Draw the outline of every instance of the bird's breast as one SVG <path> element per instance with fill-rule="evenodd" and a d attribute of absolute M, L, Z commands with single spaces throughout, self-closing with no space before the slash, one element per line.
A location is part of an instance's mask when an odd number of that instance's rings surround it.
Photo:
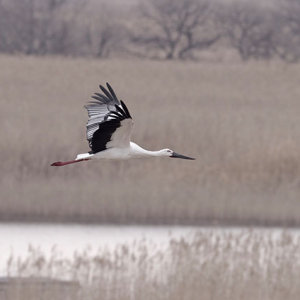
<path fill-rule="evenodd" d="M 130 150 L 126 148 L 110 148 L 103 151 L 101 151 L 97 153 L 93 156 L 93 159 L 108 159 L 121 160 L 125 160 L 131 158 Z"/>

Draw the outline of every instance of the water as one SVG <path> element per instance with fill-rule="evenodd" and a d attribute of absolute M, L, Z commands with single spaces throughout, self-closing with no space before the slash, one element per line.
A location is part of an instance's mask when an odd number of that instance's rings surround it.
<path fill-rule="evenodd" d="M 3 270 L 5 263 L 11 254 L 15 257 L 24 258 L 28 253 L 29 246 L 40 249 L 44 253 L 46 257 L 50 255 L 54 245 L 57 251 L 64 257 L 68 258 L 72 258 L 74 252 L 81 252 L 88 248 L 91 252 L 95 252 L 100 248 L 112 249 L 121 244 L 130 244 L 144 240 L 162 249 L 167 246 L 171 237 L 175 239 L 186 238 L 192 238 L 193 234 L 197 231 L 197 227 L 176 227 L 132 226 L 109 226 L 97 225 L 59 224 L 33 224 L 11 223 L 0 223 L 0 270 Z"/>
<path fill-rule="evenodd" d="M 11 254 L 15 257 L 25 258 L 28 253 L 29 246 L 40 249 L 46 257 L 51 255 L 54 245 L 61 256 L 68 258 L 72 258 L 75 252 L 82 252 L 89 247 L 91 253 L 96 252 L 100 249 L 104 249 L 113 250 L 117 245 L 124 244 L 130 244 L 144 240 L 149 244 L 149 248 L 164 250 L 168 245 L 170 238 L 175 239 L 183 239 L 187 241 L 192 240 L 196 233 L 200 231 L 211 232 L 220 234 L 221 238 L 226 238 L 225 233 L 235 234 L 248 229 L 242 228 L 214 228 L 157 226 L 116 226 L 63 224 L 44 224 L 0 223 L 0 275 L 3 274 L 6 267 L 6 263 Z M 272 232 L 275 239 L 284 231 L 281 229 L 258 229 L 253 230 L 259 234 Z M 300 234 L 300 230 L 289 230 L 294 236 L 299 238 Z"/>

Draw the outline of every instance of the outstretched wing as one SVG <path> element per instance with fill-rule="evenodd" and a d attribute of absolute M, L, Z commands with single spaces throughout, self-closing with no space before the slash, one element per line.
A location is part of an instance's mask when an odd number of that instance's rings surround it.
<path fill-rule="evenodd" d="M 85 107 L 87 110 L 89 118 L 87 124 L 86 136 L 92 153 L 96 153 L 113 147 L 120 148 L 129 147 L 131 134 L 133 126 L 133 122 L 130 114 L 126 106 L 123 101 L 118 99 L 114 91 L 108 83 L 106 83 L 108 90 L 102 86 L 99 86 L 103 93 L 104 94 L 95 93 L 95 96 L 91 97 L 97 101 L 90 101 Z"/>

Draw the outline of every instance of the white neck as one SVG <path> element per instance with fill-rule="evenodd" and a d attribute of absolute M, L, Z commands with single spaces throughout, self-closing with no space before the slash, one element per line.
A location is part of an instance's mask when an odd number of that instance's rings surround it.
<path fill-rule="evenodd" d="M 136 144 L 132 142 L 130 142 L 131 150 L 132 148 L 132 153 L 133 157 L 154 157 L 165 156 L 163 155 L 162 154 L 162 150 L 154 151 L 150 151 L 142 148 Z"/>

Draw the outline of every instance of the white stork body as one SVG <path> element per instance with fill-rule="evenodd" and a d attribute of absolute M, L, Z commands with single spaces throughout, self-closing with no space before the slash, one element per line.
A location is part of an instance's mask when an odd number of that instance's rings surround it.
<path fill-rule="evenodd" d="M 136 144 L 130 141 L 133 126 L 133 122 L 130 114 L 126 106 L 123 101 L 119 101 L 110 85 L 107 82 L 108 92 L 103 86 L 99 86 L 104 94 L 95 93 L 96 96 L 91 97 L 98 101 L 92 101 L 84 107 L 88 110 L 89 119 L 87 125 L 87 138 L 91 150 L 89 153 L 79 154 L 75 160 L 63 162 L 56 162 L 51 165 L 54 166 L 61 166 L 78 162 L 97 159 L 105 159 L 124 160 L 132 158 L 153 157 L 173 157 L 194 160 L 194 158 L 189 157 L 178 154 L 169 149 L 164 149 L 157 151 L 149 151 L 142 148 Z"/>
<path fill-rule="evenodd" d="M 168 150 L 170 149 L 165 149 L 157 151 L 149 151 L 142 148 L 135 143 L 131 142 L 130 143 L 130 147 L 122 148 L 110 148 L 104 151 L 99 152 L 95 154 L 86 153 L 77 155 L 76 161 L 84 159 L 90 159 L 88 160 L 99 159 L 107 159 L 122 160 L 126 160 L 132 158 L 141 158 L 161 156 L 170 156 L 168 155 L 163 155 L 164 150 Z"/>

